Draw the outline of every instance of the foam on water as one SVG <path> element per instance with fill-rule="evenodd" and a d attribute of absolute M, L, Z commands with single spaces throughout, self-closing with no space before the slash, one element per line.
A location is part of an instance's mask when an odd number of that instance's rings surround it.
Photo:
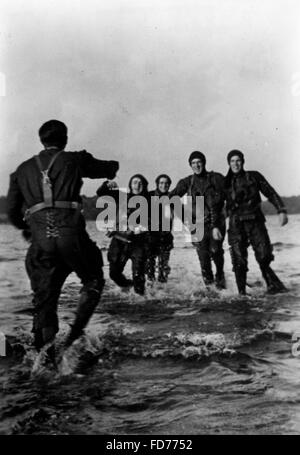
<path fill-rule="evenodd" d="M 274 268 L 291 291 L 285 295 L 267 296 L 253 253 L 249 253 L 249 296 L 242 298 L 237 295 L 228 252 L 228 246 L 225 242 L 225 266 L 227 289 L 220 292 L 213 287 L 205 289 L 200 275 L 198 259 L 194 249 L 181 238 L 175 238 L 176 248 L 172 251 L 170 264 L 172 269 L 168 283 L 164 285 L 157 283 L 147 289 L 145 297 L 137 296 L 132 290 L 125 292 L 116 287 L 108 278 L 102 299 L 83 337 L 64 353 L 58 370 L 47 366 L 43 353 L 37 355 L 32 346 L 30 289 L 23 262 L 27 246 L 9 226 L 0 226 L 4 234 L 2 258 L 8 258 L 0 263 L 1 281 L 0 324 L 8 339 L 11 347 L 10 356 L 0 360 L 0 433 L 35 434 L 117 434 L 144 433 L 148 434 L 255 433 L 290 433 L 300 431 L 300 403 L 297 399 L 300 361 L 291 355 L 291 336 L 300 326 L 300 287 L 297 278 L 300 269 L 299 246 L 296 242 L 292 216 L 286 230 L 279 230 L 275 218 L 269 217 L 270 239 L 275 240 L 276 256 Z M 72 274 L 66 282 L 59 305 L 60 331 L 57 338 L 58 352 L 65 339 L 77 305 L 80 286 L 78 279 Z M 93 225 L 89 225 L 94 240 L 101 241 Z M 107 261 L 104 253 L 104 274 L 108 275 Z M 126 266 L 125 273 L 130 276 L 130 263 Z M 299 225 L 300 217 L 295 217 L 295 226 Z"/>

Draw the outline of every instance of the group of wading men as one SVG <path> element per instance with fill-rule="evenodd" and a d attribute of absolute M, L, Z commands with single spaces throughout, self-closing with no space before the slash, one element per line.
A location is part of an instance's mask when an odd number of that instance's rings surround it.
<path fill-rule="evenodd" d="M 40 126 L 39 136 L 44 148 L 40 153 L 23 162 L 11 176 L 7 200 L 7 208 L 9 219 L 15 227 L 22 230 L 24 238 L 31 242 L 26 257 L 26 267 L 33 293 L 34 316 L 33 321 L 34 344 L 37 350 L 45 349 L 51 359 L 55 358 L 55 336 L 59 329 L 57 311 L 58 300 L 63 284 L 70 273 L 75 272 L 83 283 L 75 319 L 63 345 L 66 350 L 81 335 L 100 300 L 104 284 L 102 253 L 86 232 L 85 221 L 82 211 L 80 192 L 83 178 L 107 179 L 97 191 L 98 196 L 110 195 L 118 202 L 120 191 L 113 180 L 119 168 L 119 162 L 98 160 L 84 150 L 77 152 L 64 151 L 68 140 L 66 124 L 56 120 L 51 120 Z M 223 241 L 226 229 L 225 218 L 229 217 L 228 240 L 234 273 L 239 294 L 246 295 L 247 249 L 251 243 L 269 293 L 284 292 L 286 288 L 269 265 L 274 257 L 261 206 L 261 193 L 273 204 L 278 213 L 281 227 L 288 222 L 286 210 L 280 197 L 259 172 L 244 170 L 244 154 L 238 150 L 232 150 L 227 157 L 229 169 L 225 177 L 218 173 L 206 170 L 206 156 L 198 151 L 192 152 L 188 159 L 192 174 L 180 180 L 171 192 L 171 177 L 163 173 L 157 177 L 155 190 L 148 192 L 148 182 L 142 174 L 134 174 L 129 181 L 127 195 L 127 216 L 135 209 L 128 203 L 133 196 L 141 195 L 146 198 L 168 196 L 179 196 L 204 197 L 204 228 L 202 239 L 192 239 L 199 258 L 204 284 L 208 287 L 214 284 L 219 289 L 225 289 Z M 156 281 L 167 282 L 170 271 L 169 263 L 170 253 L 173 247 L 172 222 L 169 229 L 148 230 L 119 231 L 117 222 L 115 228 L 108 233 L 111 238 L 108 254 L 110 278 L 121 288 L 133 287 L 137 294 L 144 295 L 146 278 L 150 284 Z M 126 278 L 123 272 L 129 258 L 132 262 L 132 279 Z M 215 266 L 215 275 L 212 268 L 212 261 Z"/>

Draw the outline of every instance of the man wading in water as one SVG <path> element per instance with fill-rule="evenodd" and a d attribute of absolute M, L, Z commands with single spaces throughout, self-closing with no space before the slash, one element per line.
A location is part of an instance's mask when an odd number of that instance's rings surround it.
<path fill-rule="evenodd" d="M 35 347 L 39 352 L 43 346 L 47 351 L 49 357 L 53 362 L 55 358 L 54 338 L 59 329 L 57 311 L 57 305 L 62 286 L 68 275 L 74 271 L 81 280 L 83 285 L 75 320 L 65 342 L 65 348 L 69 347 L 83 332 L 100 299 L 104 283 L 102 267 L 103 263 L 101 251 L 89 237 L 85 229 L 85 221 L 81 213 L 81 204 L 80 191 L 82 184 L 82 178 L 114 178 L 119 167 L 118 161 L 104 161 L 96 159 L 84 150 L 79 152 L 68 152 L 64 151 L 68 138 L 65 124 L 56 120 L 50 120 L 40 127 L 39 136 L 44 148 L 39 154 L 22 163 L 10 177 L 10 184 L 7 199 L 7 208 L 9 219 L 16 228 L 23 230 L 24 237 L 31 242 L 26 258 L 26 268 L 34 295 L 33 302 L 34 307 L 33 330 Z M 24 205 L 26 209 L 24 218 Z"/>
<path fill-rule="evenodd" d="M 233 268 L 239 293 L 243 295 L 246 293 L 246 277 L 248 268 L 247 263 L 247 249 L 249 244 L 251 244 L 255 253 L 255 257 L 260 267 L 264 279 L 266 283 L 268 292 L 273 294 L 287 290 L 270 266 L 271 261 L 274 259 L 272 245 L 265 224 L 265 218 L 260 207 L 261 203 L 260 191 L 278 211 L 280 225 L 283 226 L 288 222 L 285 206 L 276 191 L 272 188 L 263 175 L 256 171 L 244 171 L 244 156 L 242 152 L 238 150 L 233 150 L 228 154 L 227 159 L 229 166 L 229 170 L 225 179 L 226 207 L 229 219 L 228 241 L 230 246 L 230 250 Z"/>
<path fill-rule="evenodd" d="M 194 151 L 189 158 L 189 164 L 194 174 L 180 180 L 177 184 L 174 190 L 170 191 L 170 198 L 176 195 L 181 197 L 186 194 L 190 196 L 194 199 L 198 196 L 204 196 L 204 235 L 202 240 L 192 242 L 197 252 L 199 258 L 203 279 L 206 286 L 210 286 L 215 282 L 217 289 L 224 289 L 226 286 L 224 272 L 224 251 L 222 247 L 226 229 L 224 211 L 224 195 L 223 191 L 224 183 L 224 178 L 220 173 L 206 171 L 206 157 L 202 152 Z M 214 278 L 212 268 L 212 260 L 216 267 L 216 273 Z M 193 212 L 193 224 L 195 221 L 195 215 Z"/>

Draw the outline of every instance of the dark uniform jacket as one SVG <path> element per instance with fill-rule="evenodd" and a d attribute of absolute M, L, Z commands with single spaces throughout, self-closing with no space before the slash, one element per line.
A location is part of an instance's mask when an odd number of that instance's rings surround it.
<path fill-rule="evenodd" d="M 264 216 L 261 210 L 261 199 L 260 192 L 272 203 L 279 213 L 287 211 L 280 197 L 271 185 L 267 181 L 262 174 L 256 171 L 242 171 L 236 175 L 232 173 L 227 176 L 225 185 L 226 195 L 226 210 L 229 216 L 233 216 L 236 215 L 239 219 L 244 220 L 256 219 L 265 220 Z"/>
<path fill-rule="evenodd" d="M 225 197 L 224 190 L 224 177 L 219 173 L 205 171 L 200 174 L 201 175 L 194 174 L 180 180 L 176 186 L 175 189 L 170 192 L 170 197 L 177 195 L 181 197 L 186 194 L 194 197 L 199 196 L 204 196 L 204 220 L 206 225 L 210 225 L 211 228 L 218 227 L 224 223 L 224 217 L 223 210 Z"/>
<path fill-rule="evenodd" d="M 84 150 L 77 152 L 61 152 L 50 169 L 49 176 L 52 184 L 53 196 L 53 201 L 68 201 L 81 202 L 80 190 L 83 183 L 82 178 L 86 177 L 94 179 L 99 178 L 114 178 L 119 166 L 117 161 L 105 161 L 96 159 L 89 153 Z M 13 225 L 19 229 L 27 229 L 29 223 L 32 231 L 38 231 L 48 222 L 47 213 L 49 210 L 41 210 L 31 215 L 29 220 L 24 221 L 24 211 L 38 203 L 43 202 L 43 196 L 41 172 L 34 157 L 32 157 L 20 165 L 15 172 L 10 175 L 10 184 L 7 199 L 7 208 L 8 216 Z M 55 225 L 63 230 L 84 228 L 84 220 L 78 211 L 70 209 L 63 209 L 53 208 L 51 211 L 55 219 Z M 48 166 L 50 161 L 55 153 L 59 153 L 57 149 L 48 149 L 40 152 L 39 157 L 45 170 Z"/>

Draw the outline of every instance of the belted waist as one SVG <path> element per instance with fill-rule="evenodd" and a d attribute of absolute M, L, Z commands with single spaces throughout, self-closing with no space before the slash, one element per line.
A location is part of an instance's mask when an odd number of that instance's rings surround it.
<path fill-rule="evenodd" d="M 33 214 L 34 213 L 47 208 L 71 209 L 80 210 L 82 206 L 80 202 L 74 201 L 55 201 L 51 204 L 48 204 L 44 202 L 38 203 L 32 206 L 25 211 L 25 218 Z"/>
<path fill-rule="evenodd" d="M 255 220 L 260 221 L 265 221 L 265 219 L 264 215 L 261 210 L 257 210 L 256 212 L 240 213 L 229 213 L 229 218 L 234 222 L 253 221 Z"/>

